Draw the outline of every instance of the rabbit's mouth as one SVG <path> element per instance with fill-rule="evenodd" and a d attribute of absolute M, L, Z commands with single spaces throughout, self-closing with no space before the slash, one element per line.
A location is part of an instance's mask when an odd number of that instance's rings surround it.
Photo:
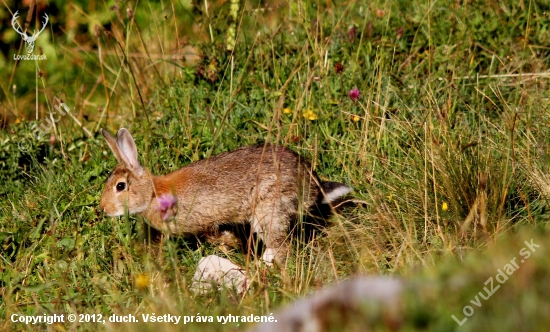
<path fill-rule="evenodd" d="M 100 204 L 100 208 L 103 213 L 109 217 L 113 217 L 122 216 L 124 213 L 124 209 L 120 209 L 122 210 L 115 208 L 113 210 L 113 206 L 108 206 L 105 204 Z"/>
<path fill-rule="evenodd" d="M 109 217 L 114 217 L 123 216 L 127 210 L 129 214 L 141 213 L 146 210 L 149 205 L 145 202 L 139 205 L 140 206 L 129 207 L 125 204 L 118 202 L 113 203 L 111 202 L 106 202 L 102 200 L 100 203 L 100 207 L 101 211 Z"/>
<path fill-rule="evenodd" d="M 109 217 L 114 217 L 121 216 L 125 213 L 114 212 L 116 213 L 109 213 L 104 211 L 105 214 Z"/>
<path fill-rule="evenodd" d="M 110 217 L 115 217 L 120 216 L 124 214 L 124 206 L 121 205 L 116 203 L 110 202 L 108 198 L 104 197 L 102 197 L 100 203 L 100 210 L 105 214 Z M 120 205 L 122 206 L 117 206 Z"/>

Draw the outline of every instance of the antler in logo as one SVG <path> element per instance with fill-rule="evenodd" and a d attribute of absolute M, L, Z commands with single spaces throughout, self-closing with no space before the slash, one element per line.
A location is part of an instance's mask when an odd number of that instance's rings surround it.
<path fill-rule="evenodd" d="M 47 14 L 45 12 L 44 17 L 45 21 L 43 22 L 41 30 L 37 32 L 34 29 L 34 32 L 31 37 L 27 35 L 26 32 L 23 32 L 21 27 L 17 21 L 18 17 L 18 11 L 16 11 L 11 22 L 14 29 L 18 34 L 20 34 L 27 45 L 26 47 L 27 49 L 27 53 L 32 53 L 34 48 L 35 42 L 38 37 L 38 36 L 45 28 L 49 20 L 49 18 Z"/>

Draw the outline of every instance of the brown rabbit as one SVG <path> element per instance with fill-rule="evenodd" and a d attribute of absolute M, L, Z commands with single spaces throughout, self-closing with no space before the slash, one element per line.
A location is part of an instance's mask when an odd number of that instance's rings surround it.
<path fill-rule="evenodd" d="M 291 223 L 300 213 L 318 215 L 317 211 L 330 211 L 330 204 L 350 192 L 351 188 L 338 182 L 321 182 L 309 164 L 292 151 L 286 148 L 269 144 L 242 148 L 193 163 L 165 176 L 154 176 L 140 165 L 136 146 L 130 132 L 122 127 L 115 138 L 101 128 L 101 132 L 119 163 L 107 180 L 101 197 L 100 208 L 109 216 L 121 216 L 127 208 L 130 214 L 139 213 L 149 220 L 153 227 L 174 234 L 208 234 L 221 225 L 249 223 L 251 229 L 266 245 L 262 258 L 267 262 L 284 257 L 287 247 L 285 242 Z"/>

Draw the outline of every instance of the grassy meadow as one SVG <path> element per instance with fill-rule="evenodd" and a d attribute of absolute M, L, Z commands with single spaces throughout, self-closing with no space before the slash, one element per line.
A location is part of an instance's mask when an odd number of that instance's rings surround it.
<path fill-rule="evenodd" d="M 550 219 L 550 4 L 545 1 L 453 1 L 449 0 L 349 1 L 163 1 L 93 2 L 37 1 L 29 32 L 48 12 L 49 24 L 37 40 L 34 53 L 48 56 L 45 61 L 14 61 L 14 55 L 27 53 L 21 38 L 11 27 L 11 18 L 17 9 L 23 26 L 28 10 L 27 2 L 3 1 L 0 13 L 0 330 L 107 331 L 241 331 L 253 325 L 240 323 L 137 324 L 133 323 L 70 323 L 34 326 L 10 322 L 11 315 L 91 314 L 112 315 L 168 314 L 186 316 L 265 315 L 322 287 L 359 274 L 402 277 L 409 285 L 398 315 L 390 319 L 374 310 L 367 320 L 373 331 L 415 330 L 432 331 L 544 331 L 549 322 Z M 174 236 L 151 240 L 143 217 L 108 218 L 98 209 L 103 184 L 117 163 L 98 128 L 115 133 L 121 126 L 130 129 L 136 141 L 142 164 L 158 175 L 222 152 L 263 141 L 287 146 L 310 160 L 321 178 L 352 185 L 355 205 L 344 208 L 309 242 L 294 234 L 286 263 L 286 275 L 250 259 L 238 250 Z M 243 296 L 226 289 L 196 296 L 189 288 L 200 257 L 212 254 L 227 257 L 248 269 L 252 288 Z M 463 309 L 510 260 L 517 258 L 518 270 L 460 326 L 451 318 L 464 319 Z M 540 246 L 526 259 L 520 252 L 527 240 Z M 71 110 L 65 116 L 51 115 L 61 101 Z M 36 128 L 42 128 L 45 134 L 36 139 Z"/>

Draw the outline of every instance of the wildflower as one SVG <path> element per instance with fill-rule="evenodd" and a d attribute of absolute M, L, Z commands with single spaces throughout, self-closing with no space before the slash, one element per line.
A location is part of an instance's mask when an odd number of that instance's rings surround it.
<path fill-rule="evenodd" d="M 388 195 L 387 198 L 390 203 L 393 199 L 393 193 L 390 193 L 389 197 Z"/>
<path fill-rule="evenodd" d="M 206 75 L 207 79 L 211 82 L 213 82 L 217 81 L 218 77 L 218 71 L 217 62 L 214 58 L 207 67 L 206 70 Z"/>
<path fill-rule="evenodd" d="M 355 38 L 357 34 L 357 30 L 355 26 L 351 27 L 348 31 L 348 37 L 350 41 L 353 41 Z"/>
<path fill-rule="evenodd" d="M 311 121 L 319 119 L 318 118 L 318 116 L 311 110 L 307 110 L 303 112 L 303 117 Z"/>
<path fill-rule="evenodd" d="M 358 115 L 354 115 L 352 119 L 353 119 L 354 122 L 356 122 L 360 121 L 360 117 Z"/>
<path fill-rule="evenodd" d="M 380 9 L 377 9 L 376 12 L 376 16 L 380 18 L 384 16 L 385 13 L 384 10 Z"/>
<path fill-rule="evenodd" d="M 447 211 L 448 210 L 448 206 L 447 202 L 443 202 L 442 205 L 442 209 L 443 211 Z"/>
<path fill-rule="evenodd" d="M 284 108 L 283 111 L 283 113 L 287 114 L 291 114 L 292 113 L 292 109 L 288 108 Z"/>
<path fill-rule="evenodd" d="M 49 143 L 51 146 L 55 146 L 57 141 L 55 134 L 52 133 L 49 139 Z"/>
<path fill-rule="evenodd" d="M 170 194 L 163 194 L 162 196 L 157 198 L 158 204 L 158 208 L 157 208 L 161 215 L 162 220 L 165 221 L 169 220 L 170 218 L 175 216 L 177 207 L 176 202 L 177 204 L 177 199 L 174 195 Z"/>
<path fill-rule="evenodd" d="M 335 73 L 341 75 L 345 68 L 341 62 L 336 62 L 334 65 L 334 69 Z"/>
<path fill-rule="evenodd" d="M 360 96 L 360 91 L 356 88 L 354 88 L 348 92 L 348 95 L 352 101 L 354 101 L 358 100 Z"/>
<path fill-rule="evenodd" d="M 404 29 L 403 27 L 399 27 L 397 30 L 397 39 L 401 39 L 399 38 L 403 37 L 404 33 Z"/>
<path fill-rule="evenodd" d="M 148 287 L 150 283 L 150 279 L 148 275 L 143 273 L 135 276 L 134 280 L 135 286 L 139 289 L 144 289 Z"/>

